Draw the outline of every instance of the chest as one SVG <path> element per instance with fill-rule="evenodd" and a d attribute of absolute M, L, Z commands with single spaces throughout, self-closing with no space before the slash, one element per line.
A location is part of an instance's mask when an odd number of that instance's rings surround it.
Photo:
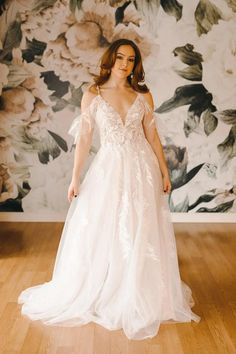
<path fill-rule="evenodd" d="M 144 109 L 140 98 L 137 95 L 132 103 L 127 106 L 125 111 L 121 113 L 116 106 L 115 108 L 110 102 L 106 101 L 103 97 L 99 96 L 99 100 L 98 102 L 96 118 L 97 124 L 102 126 L 106 125 L 123 128 L 128 127 L 132 124 L 138 124 L 142 121 L 144 114 Z"/>
<path fill-rule="evenodd" d="M 137 93 L 131 95 L 131 96 L 124 93 L 122 93 L 116 92 L 109 96 L 109 98 L 105 98 L 107 97 L 102 95 L 101 96 L 108 104 L 114 108 L 114 109 L 122 118 L 126 116 L 130 108 L 135 102 L 138 95 Z"/>

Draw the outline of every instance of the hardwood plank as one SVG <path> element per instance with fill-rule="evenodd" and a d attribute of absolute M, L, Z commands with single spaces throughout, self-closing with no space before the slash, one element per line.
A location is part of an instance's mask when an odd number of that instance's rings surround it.
<path fill-rule="evenodd" d="M 43 330 L 41 325 L 37 322 L 32 322 L 29 326 L 28 330 L 26 334 L 25 339 L 22 346 L 20 353 L 22 354 L 35 353 L 35 354 L 39 352 L 38 347 L 39 349 L 43 336 Z"/>
<path fill-rule="evenodd" d="M 93 332 L 94 338 L 94 342 L 93 340 L 94 345 L 91 349 L 95 350 L 92 352 L 91 350 L 91 353 L 96 354 L 101 354 L 99 353 L 106 354 L 110 354 L 111 342 L 111 338 L 113 338 L 114 332 L 107 331 L 106 329 L 101 326 L 97 324 L 95 325 L 94 326 L 94 334 Z M 85 348 L 88 344 L 87 343 L 87 340 L 85 340 L 83 344 L 84 344 Z"/>
<path fill-rule="evenodd" d="M 205 307 L 205 314 L 206 312 L 208 326 L 212 334 L 218 349 L 219 354 L 235 354 L 236 352 L 236 348 L 233 343 L 225 327 L 219 312 L 218 311 L 214 304 L 206 304 Z M 234 331 L 235 333 L 235 328 Z"/>
<path fill-rule="evenodd" d="M 7 354 L 65 354 L 180 354 L 236 354 L 236 278 L 235 274 L 236 260 L 236 227 L 232 224 L 223 225 L 219 224 L 176 224 L 175 229 L 181 277 L 192 289 L 195 304 L 193 311 L 202 316 L 201 323 L 187 323 L 161 324 L 158 334 L 155 338 L 140 341 L 128 340 L 123 331 L 109 331 L 98 325 L 92 323 L 78 327 L 46 326 L 37 321 L 33 322 L 20 314 L 20 307 L 17 303 L 17 299 L 21 291 L 26 288 L 47 281 L 51 279 L 57 249 L 63 225 L 62 223 L 22 223 L 1 223 L 0 248 L 0 353 Z"/>

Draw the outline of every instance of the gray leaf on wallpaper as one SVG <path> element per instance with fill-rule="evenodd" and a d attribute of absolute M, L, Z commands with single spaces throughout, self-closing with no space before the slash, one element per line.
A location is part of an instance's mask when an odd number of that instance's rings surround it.
<path fill-rule="evenodd" d="M 51 94 L 50 99 L 54 104 L 52 107 L 53 112 L 57 112 L 62 110 L 67 107 L 68 107 L 68 103 L 65 99 L 59 98 L 53 95 L 52 96 Z"/>
<path fill-rule="evenodd" d="M 77 88 L 76 88 L 72 85 L 70 85 L 71 97 L 68 101 L 68 103 L 74 106 L 79 107 L 80 107 L 81 103 L 81 101 L 83 93 L 82 88 L 81 86 Z"/>
<path fill-rule="evenodd" d="M 181 187 L 186 184 L 191 180 L 194 178 L 204 165 L 206 163 L 201 163 L 193 168 L 185 174 L 183 179 L 174 185 L 172 189 L 176 189 Z"/>
<path fill-rule="evenodd" d="M 53 138 L 50 139 L 46 138 L 41 142 L 37 141 L 34 142 L 33 146 L 38 152 L 39 161 L 43 164 L 47 164 L 52 159 L 54 159 L 58 157 L 61 153 L 61 151 L 58 145 L 55 143 Z"/>
<path fill-rule="evenodd" d="M 42 149 L 42 150 L 38 152 L 38 156 L 39 160 L 42 164 L 48 164 L 50 161 L 50 156 L 54 159 L 58 157 L 59 156 L 61 152 L 59 148 L 56 145 L 54 148 L 49 151 L 50 150 L 46 150 Z"/>
<path fill-rule="evenodd" d="M 70 11 L 74 13 L 76 9 L 76 8 L 80 10 L 81 8 L 81 7 L 83 0 L 70 0 Z"/>
<path fill-rule="evenodd" d="M 57 0 L 35 0 L 34 3 L 32 10 L 32 11 L 39 12 L 37 11 L 42 11 L 42 10 L 54 5 L 55 4 Z"/>
<path fill-rule="evenodd" d="M 212 201 L 215 197 L 215 195 L 209 194 L 204 194 L 199 197 L 198 197 L 196 201 L 190 205 L 189 206 L 188 210 L 192 210 L 193 209 L 197 206 L 202 203 L 206 203 Z"/>
<path fill-rule="evenodd" d="M 179 47 L 177 47 L 173 50 L 174 56 L 178 56 L 181 61 L 185 64 L 190 65 L 198 64 L 201 68 L 202 67 L 201 64 L 203 61 L 202 54 L 194 51 L 194 47 L 192 44 L 188 43 L 183 46 Z"/>
<path fill-rule="evenodd" d="M 178 2 L 179 1 L 173 0 L 160 0 L 161 5 L 163 9 L 166 13 L 175 17 L 177 21 L 181 19 L 182 15 L 182 13 L 183 5 Z"/>
<path fill-rule="evenodd" d="M 200 170 L 203 167 L 204 163 L 200 164 L 201 165 L 196 166 L 189 171 L 187 173 L 188 155 L 187 148 L 185 147 L 181 147 L 171 144 L 170 145 L 164 146 L 164 151 L 168 166 L 172 183 L 172 190 L 176 189 L 181 187 L 190 181 Z"/>
<path fill-rule="evenodd" d="M 199 126 L 200 122 L 200 116 L 194 114 L 194 112 L 188 112 L 186 120 L 184 122 L 184 127 L 183 127 L 185 135 L 188 138 L 192 132 L 200 132 Z"/>
<path fill-rule="evenodd" d="M 16 20 L 9 25 L 5 38 L 3 42 L 3 50 L 2 50 L 0 55 L 0 59 L 3 59 L 7 54 L 11 52 L 12 49 L 18 47 L 20 44 L 22 37 L 21 26 L 21 22 L 19 18 L 16 19 Z"/>
<path fill-rule="evenodd" d="M 207 136 L 211 134 L 216 128 L 218 124 L 218 120 L 215 115 L 215 111 L 213 114 L 212 112 L 209 108 L 202 113 L 202 117 L 204 125 L 204 131 Z"/>
<path fill-rule="evenodd" d="M 20 200 L 22 199 L 30 192 L 31 188 L 27 182 L 25 182 L 24 181 L 23 186 L 22 188 L 19 184 L 17 187 L 18 187 L 18 194 L 17 199 Z"/>
<path fill-rule="evenodd" d="M 3 44 L 9 27 L 9 25 L 11 25 L 14 21 L 15 23 L 17 13 L 18 11 L 17 6 L 11 6 L 10 2 L 5 1 L 1 1 L 1 6 L 0 25 L 0 39 Z"/>
<path fill-rule="evenodd" d="M 44 82 L 49 90 L 53 91 L 53 96 L 55 96 L 59 98 L 61 98 L 66 94 L 67 94 L 70 86 L 73 91 L 74 86 L 68 81 L 61 81 L 59 76 L 55 74 L 55 72 L 51 70 L 49 71 L 47 71 L 41 72 L 41 77 L 42 77 Z M 51 95 L 50 98 L 51 100 Z"/>
<path fill-rule="evenodd" d="M 235 211 L 233 207 L 236 201 L 236 185 L 234 185 L 229 189 L 228 187 L 227 189 L 223 188 L 216 188 L 209 190 L 208 190 L 203 194 L 199 196 L 198 197 L 193 203 L 189 205 L 188 211 L 194 210 L 198 212 L 228 212 L 232 210 L 233 212 Z"/>
<path fill-rule="evenodd" d="M 188 80 L 193 81 L 201 81 L 202 79 L 202 69 L 199 65 L 195 64 L 197 65 L 192 65 L 185 68 L 181 70 L 179 69 L 174 68 L 174 71 L 180 76 Z"/>
<path fill-rule="evenodd" d="M 202 55 L 199 53 L 194 51 L 194 45 L 188 43 L 184 46 L 178 47 L 176 47 L 173 51 L 174 56 L 178 56 L 181 62 L 188 65 L 189 66 L 183 69 L 174 68 L 174 70 L 177 74 L 186 79 L 194 81 L 201 81 L 202 79 L 202 64 L 201 64 L 203 60 Z"/>
<path fill-rule="evenodd" d="M 48 132 L 53 138 L 59 147 L 65 152 L 69 151 L 68 150 L 68 146 L 66 141 L 61 137 L 57 134 L 49 130 L 48 131 Z"/>
<path fill-rule="evenodd" d="M 231 201 L 227 202 L 226 202 L 216 206 L 216 207 L 211 208 L 203 207 L 202 207 L 195 211 L 198 212 L 208 212 L 208 213 L 210 212 L 215 213 L 213 212 L 218 212 L 220 213 L 229 211 L 232 207 L 234 203 L 234 200 Z"/>
<path fill-rule="evenodd" d="M 2 0 L 0 3 L 0 17 L 6 9 L 6 0 Z"/>
<path fill-rule="evenodd" d="M 197 32 L 199 36 L 210 31 L 213 25 L 218 23 L 219 19 L 222 19 L 222 14 L 219 8 L 210 1 L 208 0 L 200 0 L 196 8 L 195 13 L 195 19 L 197 27 Z"/>
<path fill-rule="evenodd" d="M 131 2 L 132 1 L 126 1 L 124 4 L 118 7 L 117 8 L 115 12 L 115 21 L 116 25 L 123 22 L 124 16 L 124 12 Z"/>
<path fill-rule="evenodd" d="M 169 205 L 170 207 L 170 211 L 173 212 L 188 212 L 189 200 L 188 196 L 186 196 L 184 200 L 181 202 L 175 205 L 174 204 L 171 198 L 170 199 Z"/>
<path fill-rule="evenodd" d="M 221 156 L 222 160 L 222 166 L 220 167 L 225 167 L 229 161 L 230 160 L 235 157 L 236 157 L 236 124 L 234 124 L 231 129 L 228 135 L 224 141 L 220 144 L 218 144 L 217 148 Z"/>
<path fill-rule="evenodd" d="M 186 105 L 196 105 L 196 109 L 200 109 L 199 104 L 206 106 L 207 105 L 211 102 L 212 97 L 202 84 L 192 84 L 190 85 L 186 85 L 179 87 L 177 87 L 174 93 L 173 97 L 161 104 L 161 105 L 157 110 L 158 113 L 163 113 L 168 112 L 178 107 Z M 203 108 L 202 111 L 204 110 Z"/>
<path fill-rule="evenodd" d="M 236 124 L 236 110 L 231 109 L 227 109 L 229 110 L 219 111 L 214 112 L 214 114 L 217 118 L 221 120 L 226 124 Z"/>
<path fill-rule="evenodd" d="M 30 62 L 35 61 L 33 62 L 38 62 L 39 65 L 41 65 L 40 61 L 43 53 L 46 48 L 46 43 L 37 40 L 34 38 L 31 42 L 30 40 L 26 38 L 26 49 L 23 49 L 22 52 L 23 59 L 27 61 L 25 62 Z"/>
<path fill-rule="evenodd" d="M 190 137 L 188 136 L 193 132 L 200 134 L 202 134 L 202 129 L 200 126 L 201 118 L 204 118 L 203 122 L 204 126 L 204 133 L 207 135 L 211 134 L 215 129 L 218 123 L 211 115 L 212 113 L 216 111 L 216 107 L 211 103 L 212 99 L 212 95 L 208 93 L 205 97 L 204 100 L 199 100 L 190 105 L 187 114 L 186 118 L 184 122 L 184 132 L 186 137 Z"/>
<path fill-rule="evenodd" d="M 188 65 L 198 65 L 202 68 L 201 62 L 202 63 L 203 61 L 202 54 L 198 52 L 194 51 L 194 47 L 192 44 L 188 43 L 186 45 L 178 47 L 176 47 L 173 51 L 174 56 L 178 56 L 179 59 L 184 63 Z"/>
<path fill-rule="evenodd" d="M 65 108 L 67 108 L 74 112 L 75 111 L 75 107 L 81 107 L 81 101 L 83 92 L 81 88 L 75 89 L 73 85 L 70 85 L 70 89 L 71 97 L 67 100 L 63 98 L 58 97 L 57 94 L 60 96 L 60 92 L 55 92 L 55 94 L 50 96 L 50 100 L 55 104 L 52 107 L 53 112 L 57 112 L 62 110 Z M 61 91 L 63 90 L 63 86 L 65 86 L 65 85 L 64 81 L 61 86 Z M 52 85 L 50 85 L 48 89 L 52 89 Z"/>
<path fill-rule="evenodd" d="M 23 153 L 27 152 L 28 153 L 37 153 L 41 163 L 46 164 L 51 160 L 49 159 L 54 159 L 60 155 L 61 151 L 57 143 L 52 135 L 46 129 L 36 130 L 36 132 L 33 124 L 29 124 L 26 126 L 19 126 L 12 129 L 12 134 L 14 146 L 17 150 Z"/>

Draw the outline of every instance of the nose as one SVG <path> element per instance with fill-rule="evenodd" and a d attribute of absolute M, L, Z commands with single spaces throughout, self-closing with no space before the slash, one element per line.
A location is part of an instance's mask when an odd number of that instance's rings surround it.
<path fill-rule="evenodd" d="M 126 68 L 128 64 L 128 61 L 125 59 L 123 59 L 122 62 L 122 68 Z"/>

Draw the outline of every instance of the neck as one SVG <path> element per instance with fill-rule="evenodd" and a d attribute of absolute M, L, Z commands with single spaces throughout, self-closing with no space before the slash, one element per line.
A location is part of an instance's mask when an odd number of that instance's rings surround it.
<path fill-rule="evenodd" d="M 130 86 L 127 80 L 127 78 L 118 78 L 111 73 L 111 74 L 107 82 L 109 85 L 110 86 L 114 88 L 123 88 L 129 86 Z"/>

